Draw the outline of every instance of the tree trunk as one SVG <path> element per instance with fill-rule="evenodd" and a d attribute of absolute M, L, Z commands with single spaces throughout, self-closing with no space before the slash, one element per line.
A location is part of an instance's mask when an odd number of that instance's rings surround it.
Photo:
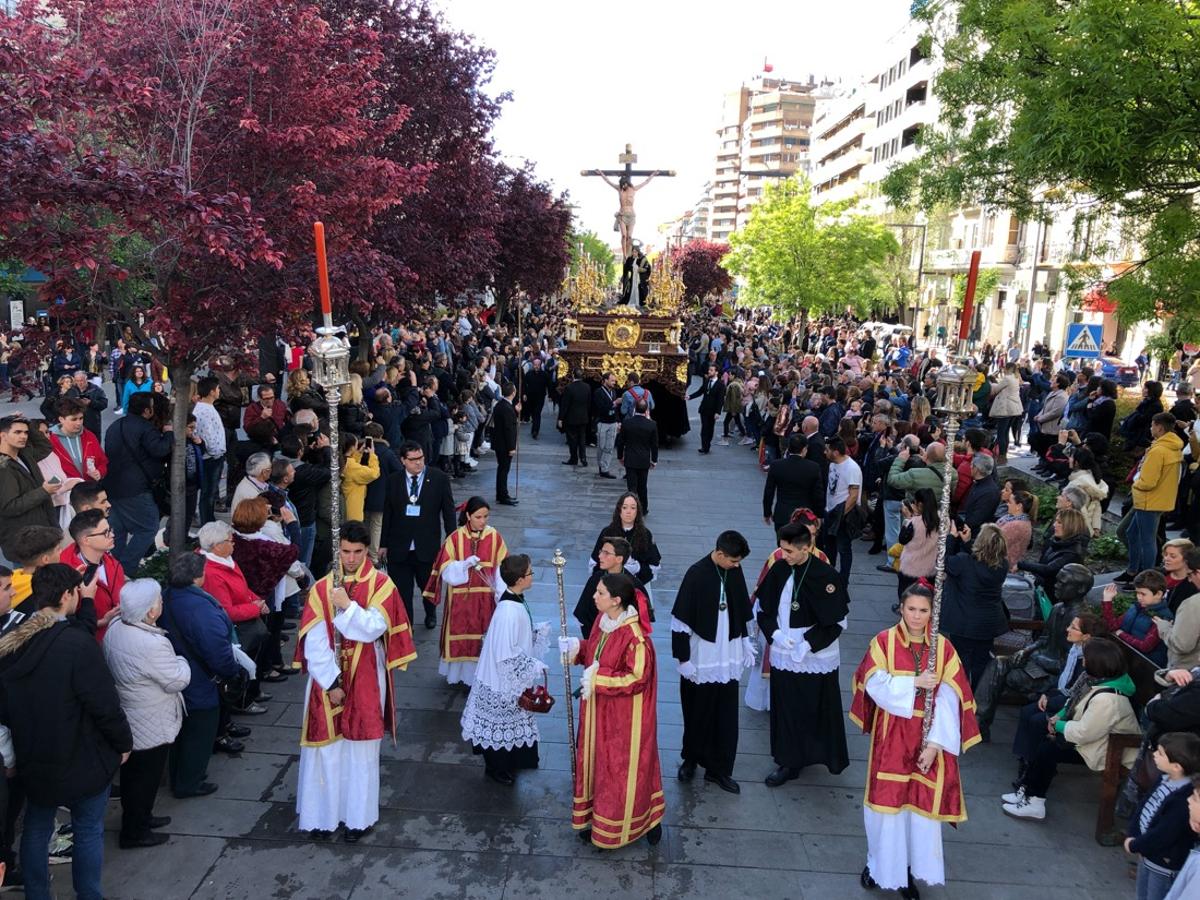
<path fill-rule="evenodd" d="M 172 417 L 174 443 L 171 459 L 169 487 L 171 512 L 168 524 L 170 554 L 173 559 L 184 551 L 187 537 L 186 482 L 187 420 L 190 411 L 187 390 L 194 367 L 188 363 L 169 366 L 169 372 L 175 400 Z"/>

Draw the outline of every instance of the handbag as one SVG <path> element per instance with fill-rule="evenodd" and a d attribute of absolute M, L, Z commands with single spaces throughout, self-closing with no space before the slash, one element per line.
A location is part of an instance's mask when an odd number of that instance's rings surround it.
<path fill-rule="evenodd" d="M 555 701 L 548 689 L 548 676 L 544 673 L 544 685 L 526 688 L 517 700 L 518 707 L 529 712 L 538 714 L 547 713 L 552 709 Z"/>

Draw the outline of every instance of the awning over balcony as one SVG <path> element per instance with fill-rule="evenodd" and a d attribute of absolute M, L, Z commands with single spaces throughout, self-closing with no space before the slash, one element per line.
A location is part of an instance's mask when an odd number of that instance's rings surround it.
<path fill-rule="evenodd" d="M 1094 288 L 1084 296 L 1082 304 L 1083 311 L 1096 312 L 1104 314 L 1110 314 L 1116 312 L 1117 306 L 1116 302 L 1110 298 L 1102 288 Z"/>

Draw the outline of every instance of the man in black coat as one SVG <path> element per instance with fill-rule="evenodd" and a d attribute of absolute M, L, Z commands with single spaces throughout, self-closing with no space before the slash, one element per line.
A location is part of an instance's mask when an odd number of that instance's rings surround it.
<path fill-rule="evenodd" d="M 819 517 L 823 517 L 824 497 L 825 489 L 820 466 L 813 460 L 806 458 L 807 443 L 801 435 L 795 434 L 790 438 L 786 456 L 771 463 L 767 475 L 763 496 L 763 517 L 765 523 L 772 524 L 777 530 L 789 522 L 792 514 L 796 508 L 809 508 Z"/>
<path fill-rule="evenodd" d="M 133 738 L 112 678 L 94 634 L 73 619 L 81 599 L 82 575 L 69 566 L 57 562 L 37 569 L 31 584 L 38 611 L 0 641 L 0 722 L 11 731 L 18 781 L 25 792 L 26 806 L 21 858 L 27 892 L 50 897 L 48 850 L 58 806 L 69 808 L 74 830 L 73 882 L 77 895 L 100 897 L 103 854 L 103 825 L 111 781 L 133 748 Z"/>
<path fill-rule="evenodd" d="M 725 384 L 718 375 L 716 366 L 709 363 L 706 375 L 697 391 L 689 395 L 688 399 L 702 398 L 698 408 L 701 421 L 701 446 L 698 453 L 709 454 L 714 431 L 716 418 L 724 409 Z"/>
<path fill-rule="evenodd" d="M 519 502 L 508 493 L 507 481 L 513 458 L 517 452 L 518 430 L 518 409 L 513 403 L 516 393 L 516 386 L 510 382 L 505 382 L 502 391 L 502 397 L 495 405 L 493 413 L 492 447 L 496 455 L 497 464 L 496 477 L 496 502 L 502 505 L 515 506 Z"/>
<path fill-rule="evenodd" d="M 523 384 L 522 415 L 531 422 L 531 438 L 538 441 L 541 425 L 541 417 L 547 394 L 549 379 L 540 356 L 534 355 L 529 373 L 525 373 L 522 380 Z"/>
<path fill-rule="evenodd" d="M 569 449 L 569 459 L 562 464 L 587 466 L 586 450 L 587 446 L 587 433 L 590 417 L 592 394 L 588 384 L 582 380 L 582 372 L 577 369 L 572 372 L 572 381 L 564 390 L 559 409 L 558 427 L 565 432 Z"/>
<path fill-rule="evenodd" d="M 649 416 L 647 403 L 645 399 L 635 401 L 634 414 L 625 418 L 618 433 L 615 446 L 617 458 L 624 466 L 626 471 L 627 489 L 637 495 L 641 503 L 643 515 L 648 513 L 648 474 L 650 469 L 656 466 L 658 455 L 658 426 Z"/>
<path fill-rule="evenodd" d="M 101 424 L 101 414 L 108 404 L 107 396 L 101 388 L 90 382 L 87 373 L 83 370 L 78 370 L 72 375 L 73 381 L 72 386 L 65 396 L 78 399 L 85 404 L 86 408 L 84 412 L 84 427 L 98 438 L 102 437 Z"/>
<path fill-rule="evenodd" d="M 976 454 L 972 459 L 971 467 L 972 483 L 958 514 L 970 529 L 973 536 L 979 534 L 982 525 L 995 521 L 995 512 L 1000 503 L 1000 487 L 994 476 L 994 459 L 984 454 Z"/>
<path fill-rule="evenodd" d="M 418 592 L 423 592 L 445 533 L 450 534 L 455 528 L 455 507 L 450 480 L 443 472 L 427 465 L 426 455 L 420 444 L 410 440 L 402 443 L 397 452 L 404 470 L 391 476 L 388 481 L 384 508 L 379 562 L 386 564 L 388 575 L 399 589 L 411 622 L 412 618 L 414 580 Z M 424 600 L 426 629 L 436 628 L 436 606 Z"/>
<path fill-rule="evenodd" d="M 160 432 L 152 423 L 153 416 L 152 393 L 140 392 L 131 396 L 125 416 L 109 426 L 105 436 L 105 452 L 110 462 L 104 483 L 112 508 L 108 519 L 115 535 L 113 554 L 121 563 L 128 578 L 134 578 L 143 557 L 153 542 L 160 524 L 160 511 L 153 497 L 153 486 L 164 473 L 164 467 L 173 450 L 173 438 L 171 432 Z"/>

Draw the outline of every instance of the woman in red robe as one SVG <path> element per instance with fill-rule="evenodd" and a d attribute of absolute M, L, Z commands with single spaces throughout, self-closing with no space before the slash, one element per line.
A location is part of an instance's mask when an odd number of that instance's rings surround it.
<path fill-rule="evenodd" d="M 868 843 L 868 863 L 861 876 L 863 887 L 897 889 L 904 898 L 920 898 L 914 879 L 938 885 L 945 882 L 941 823 L 967 820 L 957 756 L 980 740 L 974 699 L 966 673 L 951 643 L 943 637 L 938 638 L 935 672 L 927 672 L 932 599 L 932 591 L 918 583 L 907 589 L 901 601 L 901 623 L 876 635 L 852 680 L 851 720 L 872 736 L 863 811 Z M 934 716 L 926 744 L 921 741 L 926 692 L 934 689 Z"/>
<path fill-rule="evenodd" d="M 560 649 L 571 663 L 584 666 L 580 707 L 572 827 L 581 833 L 579 838 L 603 849 L 617 849 L 645 836 L 652 846 L 661 840 L 664 805 L 656 727 L 656 661 L 653 647 L 640 626 L 634 581 L 628 574 L 604 574 L 596 588 L 595 603 L 601 614 L 586 643 L 572 637 L 560 637 Z"/>
<path fill-rule="evenodd" d="M 473 496 L 466 503 L 459 515 L 459 527 L 446 538 L 433 565 L 424 593 L 424 598 L 437 605 L 445 598 L 446 608 L 442 618 L 439 671 L 450 684 L 472 685 L 483 641 L 499 598 L 506 588 L 499 574 L 500 563 L 508 555 L 505 542 L 497 530 L 488 525 L 490 506 L 483 497 Z"/>

